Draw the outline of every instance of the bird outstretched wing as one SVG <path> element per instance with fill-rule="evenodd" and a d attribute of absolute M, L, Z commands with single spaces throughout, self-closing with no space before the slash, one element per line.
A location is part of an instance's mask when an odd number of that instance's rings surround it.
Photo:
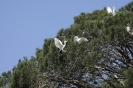
<path fill-rule="evenodd" d="M 84 42 L 88 41 L 88 39 L 84 37 L 81 37 L 80 40 L 81 42 L 85 41 Z"/>
<path fill-rule="evenodd" d="M 60 49 L 62 48 L 63 44 L 62 43 L 59 39 L 55 38 L 54 37 L 54 42 L 56 47 Z"/>
<path fill-rule="evenodd" d="M 108 7 L 106 8 L 108 13 L 112 13 L 112 11 L 110 7 Z"/>

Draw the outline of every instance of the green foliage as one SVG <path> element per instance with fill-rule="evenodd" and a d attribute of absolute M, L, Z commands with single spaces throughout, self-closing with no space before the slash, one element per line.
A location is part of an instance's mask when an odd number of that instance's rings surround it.
<path fill-rule="evenodd" d="M 126 77 L 125 83 L 125 85 L 126 83 L 125 88 L 132 88 L 133 86 L 133 69 L 129 68 L 130 69 L 126 69 L 124 72 L 124 73 Z"/>
<path fill-rule="evenodd" d="M 0 77 L 0 87 L 4 87 L 3 88 L 7 86 L 8 86 L 11 81 L 11 71 L 7 71 L 9 72 L 3 72 Z"/>
<path fill-rule="evenodd" d="M 12 74 L 12 78 L 11 76 L 12 81 L 10 85 L 10 88 L 32 88 L 36 86 L 37 85 L 37 81 L 38 77 L 37 79 L 38 74 L 37 63 L 34 61 L 36 61 L 34 57 L 30 57 L 32 58 L 29 60 L 25 57 L 24 56 L 24 60 L 20 62 L 20 59 L 18 64 L 17 67 Z"/>
<path fill-rule="evenodd" d="M 129 57 L 133 57 L 132 35 L 125 30 L 127 23 L 130 23 L 130 26 L 133 27 L 133 8 L 132 10 L 133 1 L 127 5 L 119 9 L 115 16 L 110 15 L 112 14 L 107 14 L 105 6 L 102 10 L 96 10 L 91 13 L 82 13 L 78 16 L 74 16 L 74 23 L 68 28 L 64 29 L 60 29 L 56 36 L 56 37 L 62 41 L 66 40 L 68 41 L 65 48 L 66 52 L 60 53 L 58 49 L 54 44 L 54 38 L 45 39 L 42 49 L 36 49 L 36 57 L 31 57 L 29 61 L 25 56 L 23 60 L 19 59 L 18 64 L 10 71 L 2 73 L 0 77 L 0 87 L 5 87 L 8 85 L 9 88 L 36 88 L 40 87 L 41 88 L 56 87 L 58 88 L 64 84 L 71 84 L 76 86 L 79 88 L 94 88 L 98 87 L 107 88 L 130 88 L 133 86 L 133 82 L 132 78 L 133 72 L 132 68 L 133 66 L 132 62 Z M 74 36 L 85 37 L 90 41 L 87 42 L 83 42 L 79 44 L 73 41 Z M 82 78 L 85 74 L 89 74 L 89 77 Z M 103 77 L 103 74 L 107 76 L 107 79 Z M 121 70 L 125 68 L 128 70 Z M 115 67 L 114 64 L 118 64 Z"/>
<path fill-rule="evenodd" d="M 133 1 L 129 3 L 123 7 L 120 8 L 119 11 L 132 12 L 133 10 Z"/>

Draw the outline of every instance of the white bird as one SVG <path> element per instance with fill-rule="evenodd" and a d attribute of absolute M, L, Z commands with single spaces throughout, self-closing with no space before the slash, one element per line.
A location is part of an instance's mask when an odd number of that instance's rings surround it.
<path fill-rule="evenodd" d="M 60 49 L 59 52 L 62 51 L 63 51 L 63 50 L 66 45 L 66 41 L 67 43 L 66 39 L 64 42 L 64 46 L 62 43 L 59 39 L 55 38 L 54 37 L 54 42 L 56 47 Z"/>
<path fill-rule="evenodd" d="M 112 9 L 112 13 L 114 17 L 116 13 L 115 11 L 115 7 L 113 5 Z"/>
<path fill-rule="evenodd" d="M 133 30 L 131 30 L 130 25 L 128 22 L 126 29 L 126 30 L 129 34 L 133 35 Z"/>
<path fill-rule="evenodd" d="M 79 42 L 77 43 L 86 42 L 88 41 L 88 39 L 84 37 L 78 38 L 78 36 L 75 36 L 74 38 L 74 42 Z"/>
<path fill-rule="evenodd" d="M 110 7 L 108 7 L 106 8 L 108 15 L 110 13 L 114 16 L 116 14 L 115 11 L 115 7 L 113 5 L 112 9 L 112 11 Z"/>
<path fill-rule="evenodd" d="M 127 32 L 130 32 L 130 24 L 128 23 L 126 28 Z"/>

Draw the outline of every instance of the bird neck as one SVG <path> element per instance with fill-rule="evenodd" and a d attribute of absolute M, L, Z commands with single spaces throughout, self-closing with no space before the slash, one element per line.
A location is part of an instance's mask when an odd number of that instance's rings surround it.
<path fill-rule="evenodd" d="M 113 7 L 112 10 L 112 12 L 115 12 L 115 7 Z"/>
<path fill-rule="evenodd" d="M 64 45 L 63 45 L 61 50 L 63 50 L 66 45 L 66 42 L 64 42 Z"/>
<path fill-rule="evenodd" d="M 66 42 L 64 42 L 64 47 L 66 44 Z"/>

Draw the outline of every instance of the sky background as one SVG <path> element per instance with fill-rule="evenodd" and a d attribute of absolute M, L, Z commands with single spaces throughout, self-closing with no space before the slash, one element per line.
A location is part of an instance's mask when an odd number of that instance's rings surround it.
<path fill-rule="evenodd" d="M 128 4 L 128 3 L 132 1 L 133 0 L 46 0 L 0 0 L 0 74 L 3 72 L 7 72 L 8 70 L 12 70 L 13 67 L 17 65 L 19 59 L 23 59 L 24 56 L 26 56 L 30 59 L 31 56 L 35 56 L 36 47 L 37 48 L 42 48 L 44 41 L 44 39 L 49 38 L 54 38 L 59 30 L 62 28 L 67 29 L 65 28 L 69 28 L 72 23 L 73 25 L 74 19 L 73 21 L 74 16 L 78 16 L 81 12 L 90 13 L 95 10 L 101 10 L 105 7 L 110 6 L 110 7 L 115 6 L 117 11 L 120 7 L 121 7 Z"/>

